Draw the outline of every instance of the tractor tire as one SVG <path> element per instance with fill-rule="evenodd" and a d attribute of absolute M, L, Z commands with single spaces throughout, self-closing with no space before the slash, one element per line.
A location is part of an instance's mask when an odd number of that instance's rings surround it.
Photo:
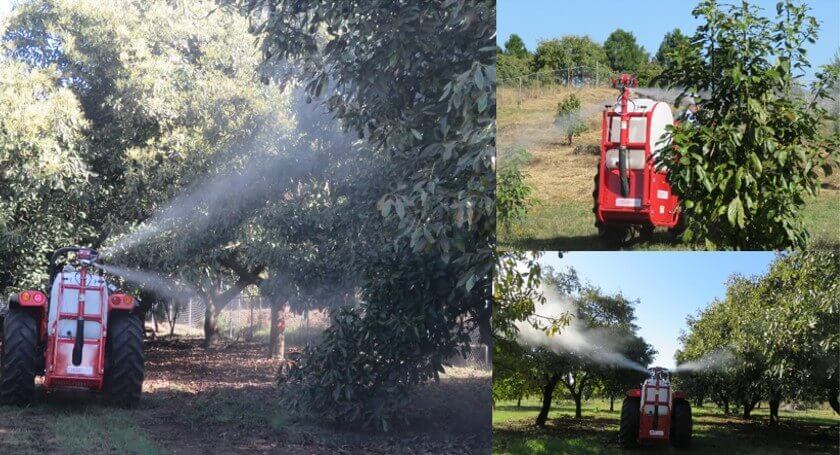
<path fill-rule="evenodd" d="M 598 211 L 599 203 L 598 205 L 599 189 L 599 183 L 600 167 L 594 177 L 594 188 L 592 193 L 593 201 L 593 209 L 592 211 L 595 217 L 595 222 L 594 224 L 600 234 L 603 227 L 603 223 L 598 219 Z"/>
<path fill-rule="evenodd" d="M 620 225 L 609 225 L 603 224 L 599 230 L 599 236 L 602 240 L 605 246 L 610 249 L 620 249 L 632 240 L 634 231 L 630 226 Z"/>
<path fill-rule="evenodd" d="M 676 225 L 668 230 L 673 240 L 676 241 L 680 240 L 686 228 L 685 217 L 685 213 L 683 212 L 679 214 L 679 218 Z"/>
<path fill-rule="evenodd" d="M 110 320 L 108 326 L 108 338 L 106 344 L 106 352 L 104 384 L 104 391 L 107 401 L 120 407 L 131 408 L 135 407 L 139 402 L 141 395 L 144 372 L 143 345 L 142 341 L 143 333 L 142 323 L 136 315 L 120 311 L 115 311 L 110 314 Z"/>
<path fill-rule="evenodd" d="M 620 420 L 619 442 L 622 448 L 629 448 L 636 447 L 638 443 L 640 420 L 640 398 L 636 397 L 626 397 L 623 402 Z"/>
<path fill-rule="evenodd" d="M 25 406 L 31 403 L 34 396 L 36 371 L 38 363 L 38 353 L 37 349 L 38 337 L 38 324 L 35 315 L 30 311 L 18 307 L 9 309 L 4 321 L 2 355 L 2 377 L 0 377 L 0 404 Z"/>
<path fill-rule="evenodd" d="M 684 399 L 674 400 L 674 407 L 672 416 L 671 435 L 671 442 L 674 447 L 679 448 L 686 448 L 690 447 L 692 432 L 692 417 L 690 404 Z"/>
<path fill-rule="evenodd" d="M 647 242 L 649 242 L 653 240 L 655 232 L 655 227 L 651 225 L 652 226 L 642 226 L 639 230 L 640 240 Z"/>

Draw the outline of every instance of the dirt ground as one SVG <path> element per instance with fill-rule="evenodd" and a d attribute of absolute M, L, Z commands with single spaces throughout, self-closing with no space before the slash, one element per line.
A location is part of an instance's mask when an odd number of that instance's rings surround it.
<path fill-rule="evenodd" d="M 614 102 L 617 93 L 614 89 L 602 87 L 567 88 L 559 86 L 552 90 L 519 94 L 516 89 L 501 86 L 497 92 L 497 152 L 501 163 L 513 149 L 524 148 L 532 158 L 522 167 L 537 203 L 521 223 L 508 231 L 500 230 L 498 238 L 501 248 L 548 250 L 598 250 L 610 247 L 599 242 L 594 222 L 592 193 L 594 186 L 593 179 L 597 168 L 601 129 L 601 113 L 605 105 Z M 823 181 L 821 190 L 816 198 L 809 198 L 803 210 L 803 215 L 814 245 L 837 247 L 840 243 L 840 234 L 836 222 L 836 214 L 840 207 L 840 171 Z M 581 100 L 581 110 L 587 119 L 587 131 L 574 139 L 571 146 L 553 125 L 558 102 L 573 92 Z M 658 229 L 652 241 L 627 245 L 627 248 L 654 249 L 685 249 L 690 247 L 675 240 L 663 229 Z"/>
<path fill-rule="evenodd" d="M 60 394 L 48 396 L 40 389 L 36 403 L 27 408 L 0 407 L 0 453 L 50 453 L 65 454 L 128 453 L 149 454 L 266 453 L 301 454 L 400 453 L 413 454 L 436 453 L 490 453 L 490 372 L 472 368 L 456 368 L 443 377 L 440 383 L 425 385 L 415 392 L 407 409 L 412 425 L 389 434 L 375 434 L 327 427 L 304 417 L 293 416 L 279 406 L 273 382 L 278 361 L 265 359 L 263 343 L 240 342 L 205 350 L 198 339 L 159 340 L 145 342 L 146 375 L 142 405 L 134 410 L 116 409 L 102 404 L 99 396 L 85 394 Z"/>

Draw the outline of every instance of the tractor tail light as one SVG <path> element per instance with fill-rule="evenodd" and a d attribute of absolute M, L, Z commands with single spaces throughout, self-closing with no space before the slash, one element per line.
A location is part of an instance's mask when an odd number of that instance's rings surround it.
<path fill-rule="evenodd" d="M 19 299 L 20 304 L 25 306 L 42 305 L 46 302 L 46 298 L 44 294 L 38 291 L 30 290 L 20 292 Z"/>
<path fill-rule="evenodd" d="M 134 298 L 131 296 L 123 294 L 113 294 L 110 298 L 111 305 L 121 307 L 134 307 Z"/>

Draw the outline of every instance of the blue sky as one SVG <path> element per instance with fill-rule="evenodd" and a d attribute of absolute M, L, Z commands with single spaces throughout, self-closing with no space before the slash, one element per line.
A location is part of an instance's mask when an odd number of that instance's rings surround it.
<path fill-rule="evenodd" d="M 647 0 L 634 2 L 622 0 L 575 1 L 565 0 L 497 0 L 497 41 L 500 47 L 514 33 L 522 37 L 528 49 L 534 51 L 539 40 L 558 37 L 569 34 L 576 35 L 587 35 L 601 43 L 618 27 L 634 33 L 638 41 L 652 56 L 657 51 L 665 33 L 679 27 L 684 34 L 692 35 L 699 23 L 690 13 L 699 1 L 695 0 Z M 813 69 L 830 61 L 840 46 L 840 0 L 808 0 L 812 15 L 821 21 L 819 42 L 806 46 Z M 774 16 L 777 0 L 754 0 L 753 3 L 763 8 L 765 15 Z"/>
<path fill-rule="evenodd" d="M 561 269 L 571 266 L 577 270 L 581 280 L 598 286 L 608 293 L 621 292 L 627 298 L 641 301 L 636 307 L 637 323 L 640 328 L 640 335 L 659 352 L 653 364 L 666 367 L 674 367 L 674 353 L 679 346 L 678 335 L 686 328 L 685 317 L 705 307 L 716 297 L 725 296 L 725 283 L 728 277 L 736 273 L 748 276 L 764 274 L 775 257 L 774 252 L 567 252 L 561 259 L 556 252 L 545 252 L 539 263 Z"/>

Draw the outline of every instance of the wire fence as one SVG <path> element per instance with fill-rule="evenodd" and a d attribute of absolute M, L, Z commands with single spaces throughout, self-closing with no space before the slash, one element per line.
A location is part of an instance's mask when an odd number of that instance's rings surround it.
<path fill-rule="evenodd" d="M 555 93 L 561 88 L 576 87 L 574 88 L 610 86 L 610 78 L 614 75 L 608 67 L 597 65 L 595 67 L 579 66 L 553 70 L 545 70 L 516 77 L 502 78 L 497 79 L 499 87 L 515 91 L 517 103 L 529 98 L 546 96 Z"/>
<path fill-rule="evenodd" d="M 244 341 L 267 340 L 270 332 L 271 316 L 271 308 L 269 302 L 260 296 L 241 296 L 228 303 L 218 314 L 216 324 L 219 335 L 232 341 Z M 161 303 L 147 327 L 154 330 L 155 336 L 165 336 L 170 335 L 203 337 L 206 307 L 200 299 L 193 299 L 188 301 L 180 302 Z M 317 343 L 321 334 L 329 325 L 329 316 L 326 310 L 299 312 L 284 311 L 284 324 L 285 344 L 287 348 L 297 348 Z M 446 363 L 456 367 L 487 369 L 491 368 L 489 345 L 478 343 L 474 338 L 466 355 L 457 354 L 448 359 Z"/>
<path fill-rule="evenodd" d="M 240 296 L 226 304 L 216 317 L 216 327 L 219 334 L 228 339 L 249 341 L 257 339 L 267 338 L 270 332 L 271 316 L 271 307 L 268 301 L 259 296 Z M 166 303 L 152 313 L 156 316 L 151 321 L 157 336 L 172 334 L 182 336 L 203 336 L 206 311 L 206 305 L 198 298 L 178 303 L 174 302 Z M 308 311 L 301 313 L 283 311 L 284 329 L 286 344 L 290 346 L 299 346 L 313 343 L 321 332 L 329 325 L 329 319 L 325 311 Z"/>

